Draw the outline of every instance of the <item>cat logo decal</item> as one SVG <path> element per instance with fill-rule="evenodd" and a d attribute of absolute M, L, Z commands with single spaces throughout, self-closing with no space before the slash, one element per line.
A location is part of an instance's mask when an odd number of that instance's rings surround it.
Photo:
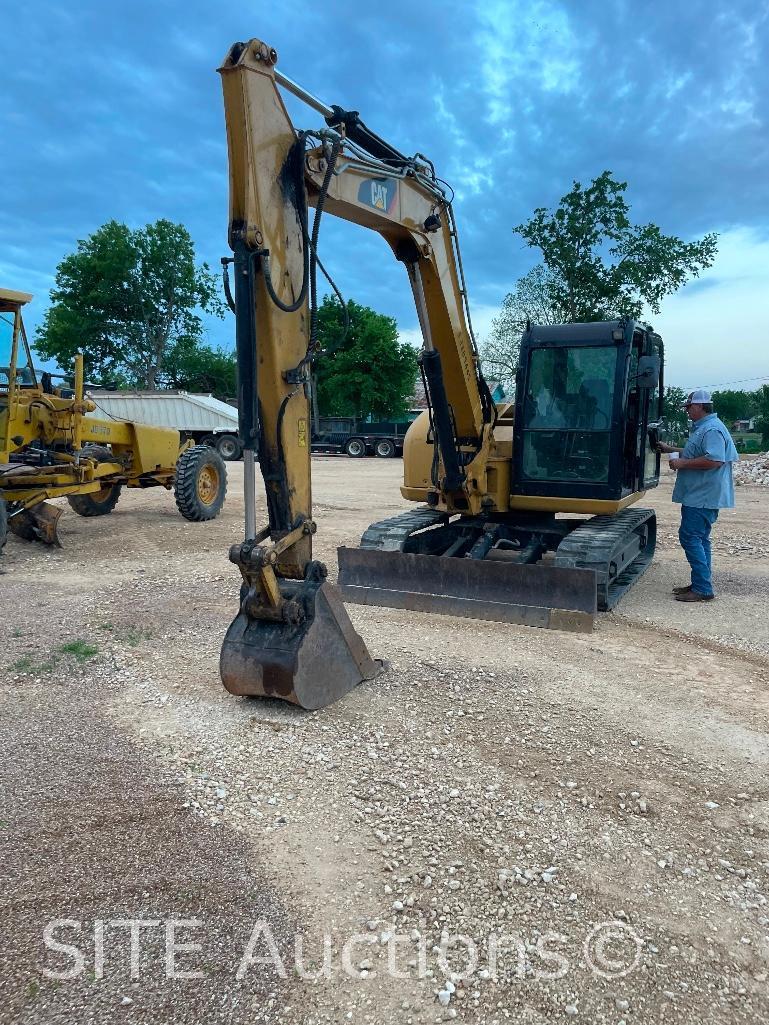
<path fill-rule="evenodd" d="M 396 181 L 386 178 L 370 179 L 361 182 L 358 193 L 358 201 L 375 209 L 381 210 L 387 213 L 392 213 L 397 196 L 398 186 Z"/>

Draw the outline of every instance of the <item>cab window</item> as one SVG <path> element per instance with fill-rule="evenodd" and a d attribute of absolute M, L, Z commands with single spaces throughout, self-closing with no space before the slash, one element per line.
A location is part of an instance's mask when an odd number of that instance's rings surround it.
<path fill-rule="evenodd" d="M 523 453 L 522 469 L 524 477 L 530 480 L 608 482 L 612 416 L 617 360 L 617 348 L 602 346 L 539 348 L 531 351 L 524 412 Z"/>

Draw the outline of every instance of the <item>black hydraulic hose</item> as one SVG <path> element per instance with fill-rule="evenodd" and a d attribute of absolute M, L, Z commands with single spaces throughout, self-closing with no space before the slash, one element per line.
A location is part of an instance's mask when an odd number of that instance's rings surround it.
<path fill-rule="evenodd" d="M 229 307 L 233 314 L 237 313 L 235 302 L 232 295 L 228 268 L 230 263 L 234 262 L 231 258 L 221 257 L 223 285 L 225 296 Z"/>
<path fill-rule="evenodd" d="M 276 293 L 271 276 L 269 260 L 269 250 L 258 251 L 266 289 L 271 300 L 282 312 L 293 313 L 300 309 L 306 299 L 310 275 L 310 253 L 306 241 L 308 233 L 307 226 L 307 204 L 304 180 L 304 164 L 305 144 L 304 135 L 301 133 L 289 152 L 284 169 L 287 173 L 284 182 L 284 188 L 293 194 L 293 200 L 299 217 L 304 244 L 303 249 L 303 272 L 302 285 L 297 299 L 292 303 L 284 303 Z"/>
<path fill-rule="evenodd" d="M 441 487 L 447 491 L 456 491 L 461 489 L 466 477 L 461 467 L 457 449 L 452 414 L 446 393 L 442 370 L 440 354 L 437 350 L 433 349 L 422 353 L 420 358 L 431 404 L 434 430 L 443 463 L 445 474 Z"/>
<path fill-rule="evenodd" d="M 234 265 L 235 287 L 234 310 L 235 314 L 239 433 L 244 449 L 258 449 L 257 369 L 256 358 L 256 327 L 254 285 L 254 267 L 253 254 L 242 240 L 234 244 Z"/>
<path fill-rule="evenodd" d="M 419 359 L 418 364 L 421 377 L 427 406 L 429 431 L 432 436 L 433 454 L 431 464 L 431 483 L 437 488 L 439 484 L 438 476 L 439 458 L 439 452 L 437 436 L 434 425 L 433 413 L 429 390 L 422 359 Z"/>
<path fill-rule="evenodd" d="M 318 311 L 317 306 L 317 249 L 321 219 L 328 190 L 341 146 L 341 140 L 334 140 L 326 165 L 326 169 L 317 200 L 309 248 L 312 256 L 310 267 L 310 326 L 309 335 L 310 349 L 314 350 L 317 343 Z"/>

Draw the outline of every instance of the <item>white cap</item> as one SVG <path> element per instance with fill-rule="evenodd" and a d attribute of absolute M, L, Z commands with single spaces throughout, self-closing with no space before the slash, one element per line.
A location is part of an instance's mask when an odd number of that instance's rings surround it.
<path fill-rule="evenodd" d="M 706 404 L 712 402 L 711 392 L 705 389 L 696 389 L 689 394 L 687 401 L 687 403 Z"/>

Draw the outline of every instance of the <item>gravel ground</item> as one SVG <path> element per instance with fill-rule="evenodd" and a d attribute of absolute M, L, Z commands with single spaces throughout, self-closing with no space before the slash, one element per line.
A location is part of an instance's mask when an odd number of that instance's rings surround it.
<path fill-rule="evenodd" d="M 574 1019 L 594 1023 L 753 1023 L 769 1016 L 769 787 L 767 783 L 769 706 L 769 494 L 764 487 L 741 486 L 736 510 L 723 513 L 713 537 L 718 601 L 697 607 L 671 601 L 669 587 L 686 579 L 667 478 L 651 498 L 660 516 L 660 557 L 616 613 L 604 616 L 590 636 L 349 606 L 353 621 L 387 671 L 331 708 L 310 714 L 276 702 L 233 698 L 217 682 L 218 647 L 236 605 L 238 581 L 225 553 L 240 531 L 241 465 L 229 464 L 232 481 L 224 514 L 212 525 L 181 521 L 166 493 L 124 494 L 113 516 L 88 522 L 68 511 L 60 523 L 64 550 L 45 550 L 11 539 L 1 564 L 6 662 L 1 698 L 5 746 L 2 770 L 2 906 L 8 917 L 0 959 L 0 1020 L 10 1022 L 133 1021 L 422 1023 L 455 1019 L 476 1024 Z M 337 544 L 355 544 L 367 523 L 407 507 L 398 493 L 398 461 L 314 459 L 318 554 L 332 565 Z M 133 981 L 128 926 L 107 927 L 102 967 L 95 958 L 94 923 L 135 918 L 160 922 L 138 931 Z M 199 970 L 199 979 L 166 978 L 169 922 L 195 918 L 197 926 L 177 926 L 176 942 L 201 944 L 176 956 L 176 970 Z M 84 964 L 43 937 L 51 918 L 79 922 L 50 935 L 81 950 Z M 49 979 L 69 967 L 75 979 Z"/>

